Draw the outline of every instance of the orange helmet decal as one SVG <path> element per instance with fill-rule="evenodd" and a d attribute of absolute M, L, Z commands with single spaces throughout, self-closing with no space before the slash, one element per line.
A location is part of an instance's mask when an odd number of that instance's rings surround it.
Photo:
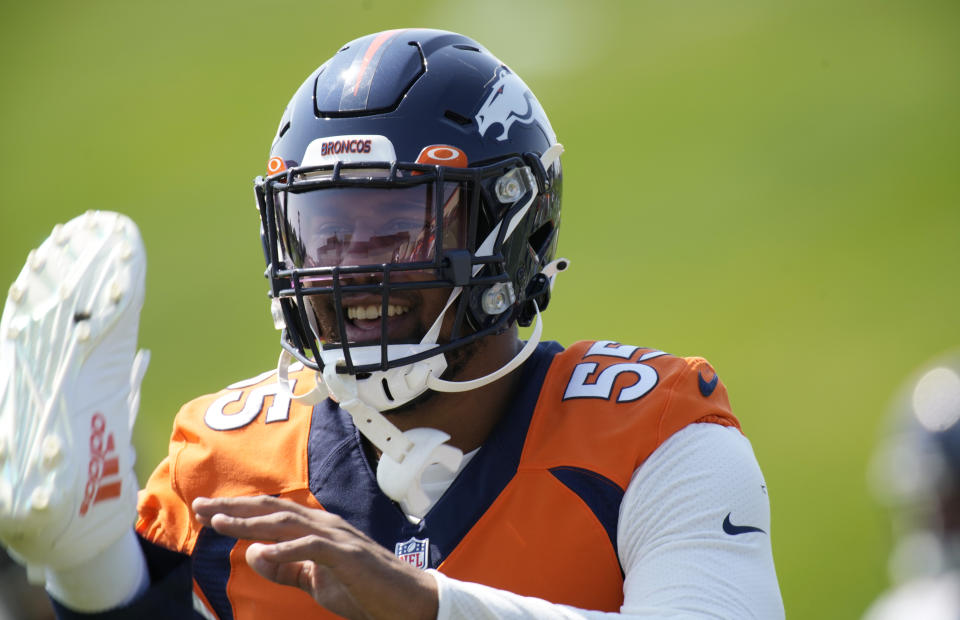
<path fill-rule="evenodd" d="M 267 171 L 268 175 L 276 174 L 282 172 L 286 170 L 286 165 L 284 160 L 280 157 L 275 156 L 269 159 L 267 166 Z"/>
<path fill-rule="evenodd" d="M 446 166 L 460 168 L 465 168 L 468 164 L 467 156 L 463 151 L 455 147 L 447 145 L 431 145 L 423 148 L 417 158 L 416 163 Z"/>

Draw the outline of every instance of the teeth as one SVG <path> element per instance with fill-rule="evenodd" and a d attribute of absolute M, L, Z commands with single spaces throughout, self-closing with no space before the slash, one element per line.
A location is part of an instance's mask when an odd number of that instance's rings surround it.
<path fill-rule="evenodd" d="M 405 313 L 410 309 L 402 306 L 394 305 L 388 305 L 388 317 L 397 316 Z"/>
<path fill-rule="evenodd" d="M 367 306 L 351 306 L 347 308 L 347 314 L 349 319 L 354 320 L 371 320 L 380 318 L 382 305 L 369 305 Z M 388 317 L 398 316 L 407 312 L 409 308 L 405 306 L 390 304 L 388 306 Z"/>

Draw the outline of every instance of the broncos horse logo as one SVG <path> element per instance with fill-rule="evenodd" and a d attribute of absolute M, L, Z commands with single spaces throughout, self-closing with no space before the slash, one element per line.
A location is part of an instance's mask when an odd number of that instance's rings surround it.
<path fill-rule="evenodd" d="M 502 142 L 507 139 L 511 125 L 518 121 L 523 124 L 531 124 L 534 120 L 534 109 L 529 100 L 531 94 L 528 88 L 518 77 L 505 67 L 501 67 L 498 71 L 497 79 L 475 117 L 479 127 L 479 131 L 482 137 L 493 124 L 500 124 L 503 132 L 495 139 Z"/>

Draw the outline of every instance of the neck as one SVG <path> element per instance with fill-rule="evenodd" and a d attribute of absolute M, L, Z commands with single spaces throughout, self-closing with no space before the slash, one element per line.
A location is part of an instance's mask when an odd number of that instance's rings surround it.
<path fill-rule="evenodd" d="M 392 413 L 388 410 L 383 414 L 401 430 L 422 427 L 434 428 L 448 433 L 451 437 L 449 443 L 465 452 L 473 450 L 483 444 L 507 409 L 511 395 L 514 393 L 519 373 L 511 372 L 506 376 L 485 386 L 467 392 L 451 393 L 432 392 L 430 397 L 402 411 Z M 449 380 L 464 381 L 484 376 L 500 368 L 516 355 L 522 345 L 515 326 L 502 334 L 487 337 L 470 346 L 470 350 L 450 361 L 455 374 Z"/>

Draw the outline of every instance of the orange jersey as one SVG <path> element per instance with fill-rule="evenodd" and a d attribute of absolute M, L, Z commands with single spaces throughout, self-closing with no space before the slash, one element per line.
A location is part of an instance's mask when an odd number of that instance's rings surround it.
<path fill-rule="evenodd" d="M 615 546 L 620 501 L 634 471 L 672 434 L 695 421 L 739 427 L 730 410 L 726 390 L 707 361 L 699 358 L 677 358 L 656 350 L 602 342 L 579 342 L 565 351 L 555 344 L 542 344 L 520 371 L 524 378 L 511 406 L 483 446 L 419 524 L 412 524 L 380 490 L 349 415 L 330 401 L 309 408 L 280 393 L 273 372 L 188 403 L 177 416 L 169 453 L 141 493 L 137 530 L 146 540 L 191 556 L 195 593 L 219 618 L 328 617 L 304 592 L 270 583 L 253 573 L 243 559 L 248 544 L 200 527 L 188 508 L 195 497 L 271 494 L 336 513 L 408 561 L 454 577 L 581 608 L 614 611 L 622 604 L 622 573 Z M 312 373 L 299 372 L 294 390 L 298 395 L 313 386 Z"/>

